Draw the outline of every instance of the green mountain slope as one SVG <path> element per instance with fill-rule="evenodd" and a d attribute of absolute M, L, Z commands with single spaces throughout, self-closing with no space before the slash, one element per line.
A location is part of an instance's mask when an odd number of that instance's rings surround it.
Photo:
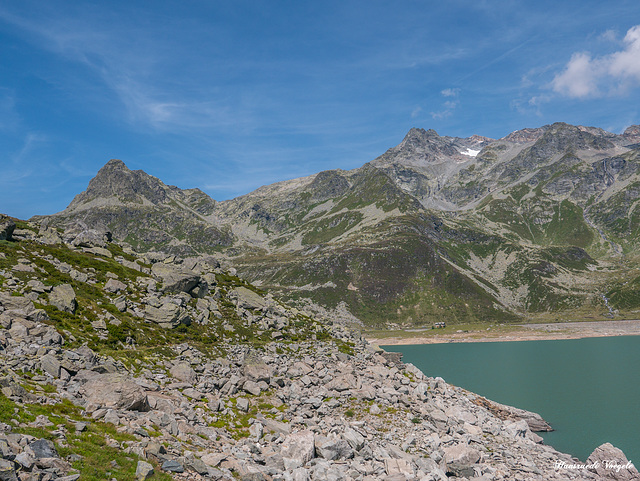
<path fill-rule="evenodd" d="M 334 170 L 266 186 L 230 201 L 216 202 L 198 189 L 180 190 L 140 171 L 130 171 L 121 161 L 110 161 L 64 212 L 40 220 L 47 225 L 64 226 L 77 225 L 111 231 L 112 235 L 142 251 L 153 249 L 182 254 L 212 254 L 258 285 L 266 286 L 309 309 L 351 315 L 369 324 L 424 324 L 445 318 L 452 322 L 492 320 L 507 321 L 529 316 L 610 315 L 615 308 L 630 316 L 640 305 L 633 281 L 636 277 L 640 214 L 636 209 L 640 193 L 639 154 L 640 128 L 632 126 L 620 136 L 597 128 L 558 123 L 534 129 L 524 129 L 497 140 L 474 136 L 465 139 L 439 136 L 434 130 L 412 129 L 400 144 L 362 167 L 351 171 Z"/>

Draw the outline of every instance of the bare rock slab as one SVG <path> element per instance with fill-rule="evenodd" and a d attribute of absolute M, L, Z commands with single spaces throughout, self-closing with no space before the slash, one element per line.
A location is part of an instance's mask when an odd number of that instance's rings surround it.
<path fill-rule="evenodd" d="M 283 442 L 281 446 L 281 454 L 283 458 L 286 469 L 295 469 L 304 465 L 314 458 L 315 454 L 315 445 L 314 432 L 307 430 L 288 435 Z"/>

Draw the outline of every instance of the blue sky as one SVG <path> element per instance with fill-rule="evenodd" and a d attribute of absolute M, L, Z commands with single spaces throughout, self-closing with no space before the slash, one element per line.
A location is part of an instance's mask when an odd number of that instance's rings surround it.
<path fill-rule="evenodd" d="M 235 197 L 265 184 L 335 168 L 357 168 L 400 142 L 410 127 L 434 128 L 442 135 L 466 137 L 475 134 L 498 138 L 514 130 L 559 121 L 601 127 L 620 134 L 630 124 L 640 124 L 640 9 L 639 1 L 399 1 L 166 1 L 0 1 L 0 211 L 21 218 L 61 211 L 111 157 L 122 159 L 130 168 L 143 170 L 181 188 L 199 187 L 218 201 Z"/>

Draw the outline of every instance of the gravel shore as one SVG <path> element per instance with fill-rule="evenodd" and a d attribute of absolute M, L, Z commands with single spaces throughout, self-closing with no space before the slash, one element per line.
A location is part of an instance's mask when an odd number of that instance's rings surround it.
<path fill-rule="evenodd" d="M 495 342 L 545 340 L 576 339 L 584 338 L 635 335 L 640 335 L 640 320 L 613 320 L 605 321 L 565 322 L 538 324 L 527 324 L 519 325 L 517 329 L 509 332 L 471 331 L 437 334 L 426 336 L 417 331 L 413 337 L 366 337 L 369 342 L 375 345 L 394 345 L 429 344 L 459 342 Z"/>

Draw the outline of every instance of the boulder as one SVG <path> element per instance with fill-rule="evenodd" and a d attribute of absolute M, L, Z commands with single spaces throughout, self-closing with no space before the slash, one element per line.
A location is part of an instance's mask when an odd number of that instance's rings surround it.
<path fill-rule="evenodd" d="M 338 391 L 343 391 L 351 389 L 358 389 L 360 386 L 357 379 L 351 374 L 346 374 L 333 379 L 324 386 L 328 389 Z"/>
<path fill-rule="evenodd" d="M 151 477 L 155 473 L 152 465 L 144 461 L 138 461 L 136 472 L 136 479 L 139 481 L 144 481 Z"/>
<path fill-rule="evenodd" d="M 5 459 L 0 459 L 0 481 L 18 481 L 18 477 L 14 468 L 14 464 L 10 461 Z"/>
<path fill-rule="evenodd" d="M 41 369 L 55 378 L 59 378 L 61 373 L 61 362 L 52 354 L 50 353 L 45 355 L 40 359 Z"/>
<path fill-rule="evenodd" d="M 56 229 L 48 227 L 40 227 L 37 239 L 40 243 L 51 245 L 60 244 L 64 243 L 62 238 Z"/>
<path fill-rule="evenodd" d="M 589 471 L 596 473 L 601 480 L 627 481 L 640 479 L 640 474 L 633 464 L 628 460 L 623 452 L 608 442 L 597 447 L 587 459 L 587 463 Z"/>
<path fill-rule="evenodd" d="M 161 263 L 157 263 L 152 266 L 152 273 L 154 277 L 162 282 L 163 286 L 163 292 L 189 292 L 200 283 L 200 277 L 198 274 L 191 270 Z"/>
<path fill-rule="evenodd" d="M 117 409 L 147 412 L 150 408 L 147 396 L 143 388 L 137 384 L 117 374 L 105 374 L 96 376 L 89 380 L 81 389 L 84 393 L 87 400 L 87 405 L 86 410 L 92 412 L 98 409 Z"/>
<path fill-rule="evenodd" d="M 190 384 L 194 384 L 197 378 L 196 373 L 187 362 L 181 362 L 171 367 L 170 372 L 171 376 L 179 380 Z"/>
<path fill-rule="evenodd" d="M 355 450 L 358 451 L 362 449 L 365 444 L 365 440 L 363 436 L 352 428 L 347 428 L 343 435 L 344 440 Z"/>
<path fill-rule="evenodd" d="M 147 305 L 145 309 L 145 319 L 156 323 L 165 328 L 174 328 L 183 323 L 188 325 L 191 321 L 185 309 L 173 303 L 165 303 L 158 308 Z"/>
<path fill-rule="evenodd" d="M 250 381 L 257 382 L 263 381 L 268 383 L 273 375 L 274 371 L 273 368 L 264 362 L 261 357 L 254 352 L 250 352 L 244 357 L 243 364 L 243 373 Z"/>
<path fill-rule="evenodd" d="M 77 307 L 76 293 L 70 284 L 63 284 L 54 287 L 49 295 L 49 300 L 50 304 L 58 308 L 59 310 L 73 314 Z"/>
<path fill-rule="evenodd" d="M 36 310 L 32 301 L 22 296 L 13 296 L 7 292 L 0 292 L 0 305 L 5 309 L 5 314 L 25 319 L 33 319 L 37 310 Z"/>
<path fill-rule="evenodd" d="M 4 216 L 5 215 L 0 215 L 0 240 L 12 240 L 12 235 L 14 231 L 16 226 L 15 222 L 8 217 Z"/>
<path fill-rule="evenodd" d="M 77 233 L 65 232 L 65 236 L 71 234 L 72 238 L 70 242 L 73 246 L 80 247 L 106 247 L 107 243 L 111 241 L 111 232 L 100 231 L 93 229 L 86 229 Z"/>
<path fill-rule="evenodd" d="M 45 439 L 39 439 L 29 443 L 29 448 L 33 451 L 35 458 L 58 458 L 59 456 L 57 452 L 54 444 L 52 441 Z"/>
<path fill-rule="evenodd" d="M 322 436 L 317 436 L 315 439 L 315 447 L 317 455 L 327 460 L 333 460 L 348 459 L 353 457 L 354 453 L 347 441 L 337 438 L 329 438 Z"/>
<path fill-rule="evenodd" d="M 164 461 L 161 467 L 162 470 L 168 472 L 179 473 L 183 473 L 184 471 L 184 466 L 177 461 L 175 460 L 167 460 L 165 461 Z"/>
<path fill-rule="evenodd" d="M 112 278 L 110 278 L 106 283 L 104 289 L 106 291 L 112 293 L 117 293 L 121 291 L 126 290 L 127 286 L 122 282 Z"/>
<path fill-rule="evenodd" d="M 455 446 L 444 448 L 444 458 L 446 464 L 452 464 L 468 466 L 479 462 L 481 456 L 479 451 L 465 444 L 457 444 Z"/>
<path fill-rule="evenodd" d="M 314 432 L 307 430 L 291 434 L 286 437 L 281 445 L 281 454 L 283 458 L 286 469 L 295 469 L 304 465 L 314 458 L 315 452 L 315 447 Z"/>
<path fill-rule="evenodd" d="M 268 306 L 269 302 L 263 297 L 251 290 L 247 288 L 243 287 L 237 287 L 232 291 L 237 297 L 237 306 L 246 309 L 262 309 Z"/>

